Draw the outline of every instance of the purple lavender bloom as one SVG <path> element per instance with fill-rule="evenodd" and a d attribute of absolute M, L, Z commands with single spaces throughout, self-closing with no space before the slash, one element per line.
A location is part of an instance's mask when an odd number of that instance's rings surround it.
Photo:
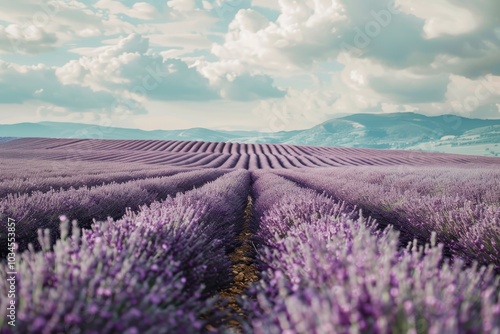
<path fill-rule="evenodd" d="M 415 240 L 404 249 L 400 249 L 398 235 L 391 227 L 380 230 L 375 223 L 329 197 L 304 188 L 270 173 L 260 173 L 256 178 L 254 186 L 256 216 L 260 217 L 256 241 L 259 246 L 257 253 L 263 271 L 261 280 L 249 290 L 250 298 L 243 300 L 243 306 L 250 316 L 244 330 L 249 333 L 349 333 L 354 332 L 387 333 L 411 332 L 416 333 L 489 333 L 500 330 L 500 288 L 491 268 L 465 267 L 463 261 L 457 260 L 452 264 L 442 257 L 442 245 L 436 245 L 436 234 L 432 235 L 430 245 L 419 246 Z M 284 189 L 280 196 L 274 196 L 275 189 Z M 272 181 L 274 188 L 266 187 Z"/>

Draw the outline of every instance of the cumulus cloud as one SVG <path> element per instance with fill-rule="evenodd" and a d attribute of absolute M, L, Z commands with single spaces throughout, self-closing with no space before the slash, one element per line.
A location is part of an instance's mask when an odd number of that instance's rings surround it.
<path fill-rule="evenodd" d="M 164 59 L 160 54 L 153 52 L 149 49 L 149 40 L 138 34 L 132 34 L 119 41 L 116 45 L 100 48 L 94 55 L 81 57 L 77 60 L 71 61 L 56 70 L 57 77 L 63 84 L 79 84 L 96 90 L 113 91 L 120 91 L 124 95 L 137 100 L 151 99 L 162 101 L 187 100 L 213 100 L 223 98 L 231 100 L 250 100 L 283 96 L 284 92 L 273 86 L 273 80 L 268 76 L 246 73 L 240 64 L 237 71 L 221 70 L 215 70 L 217 64 L 205 63 L 204 70 L 195 65 L 189 65 L 181 59 L 171 58 Z M 215 69 L 210 72 L 209 67 Z"/>
<path fill-rule="evenodd" d="M 210 85 L 209 80 L 199 73 L 195 67 L 191 67 L 180 59 L 165 59 L 158 53 L 150 52 L 148 39 L 136 34 L 131 34 L 114 45 L 102 48 L 92 56 L 84 56 L 77 60 L 71 61 L 56 71 L 58 77 L 64 84 L 79 84 L 98 90 L 114 91 L 133 100 L 144 102 L 148 99 L 163 101 L 188 100 L 198 100 L 207 101 L 221 98 L 217 88 Z"/>
<path fill-rule="evenodd" d="M 102 110 L 111 108 L 115 101 L 114 97 L 109 93 L 101 91 L 94 91 L 89 88 L 76 85 L 66 85 L 61 83 L 56 76 L 54 69 L 44 65 L 28 66 L 22 66 L 2 61 L 0 61 L 0 101 L 5 104 L 20 104 L 25 102 L 34 100 L 61 107 L 66 107 L 76 111 L 80 111 L 94 109 Z"/>
<path fill-rule="evenodd" d="M 10 40 L 18 43 L 17 50 L 6 50 L 10 52 L 40 53 L 52 50 L 56 47 L 63 47 L 76 41 L 80 42 L 83 39 L 134 33 L 147 33 L 155 30 L 152 26 L 135 24 L 123 18 L 124 14 L 129 18 L 146 20 L 157 17 L 156 8 L 146 2 L 134 2 L 130 8 L 115 0 L 101 0 L 91 3 L 74 0 L 51 0 L 47 1 L 33 0 L 19 0 L 17 1 L 6 1 L 0 2 L 0 22 L 4 22 L 5 27 L 9 26 L 16 27 L 16 31 L 9 34 Z M 0 32 L 0 49 L 2 49 L 2 37 Z"/>
<path fill-rule="evenodd" d="M 442 54 L 464 58 L 480 58 L 494 50 L 500 49 L 498 36 L 491 27 L 492 21 L 490 12 L 500 8 L 493 0 L 484 0 L 485 6 L 481 10 L 463 1 L 449 1 L 441 0 L 429 5 L 425 3 L 415 4 L 406 0 L 377 0 L 368 2 L 360 0 L 318 1 L 298 0 L 300 1 L 279 1 L 281 15 L 274 22 L 254 10 L 240 10 L 230 25 L 223 43 L 216 44 L 212 50 L 214 54 L 224 59 L 241 59 L 251 64 L 283 68 L 308 67 L 316 62 L 335 59 L 343 52 L 347 52 L 354 56 L 372 58 L 392 67 L 421 67 L 433 62 L 436 57 Z"/>
<path fill-rule="evenodd" d="M 283 91 L 274 87 L 272 79 L 267 76 L 242 72 L 225 73 L 217 80 L 210 80 L 194 66 L 180 59 L 170 58 L 164 59 L 162 55 L 151 50 L 148 39 L 138 34 L 130 34 L 113 45 L 100 47 L 94 53 L 68 62 L 59 68 L 43 65 L 26 66 L 0 61 L 0 99 L 1 103 L 19 104 L 28 101 L 37 101 L 50 104 L 41 108 L 40 115 L 56 115 L 70 111 L 100 110 L 106 112 L 125 114 L 140 114 L 147 113 L 143 105 L 150 100 L 161 101 L 206 101 L 222 99 L 242 101 L 280 97 L 284 95 Z"/>
<path fill-rule="evenodd" d="M 202 75 L 207 78 L 212 86 L 219 89 L 222 97 L 226 99 L 242 101 L 246 101 L 284 97 L 286 93 L 283 89 L 276 87 L 274 80 L 271 76 L 263 74 L 257 71 L 251 72 L 243 63 L 238 60 L 232 61 L 221 61 L 215 62 L 199 61 L 194 63 Z"/>
<path fill-rule="evenodd" d="M 281 14 L 276 22 L 271 22 L 263 15 L 252 9 L 240 10 L 230 25 L 223 44 L 217 44 L 211 49 L 214 54 L 223 59 L 239 59 L 250 64 L 288 69 L 294 66 L 301 66 L 310 64 L 314 58 L 320 58 L 331 52 L 332 30 L 336 24 L 343 24 L 348 20 L 342 13 L 342 6 L 334 5 L 328 8 L 313 8 L 302 2 L 281 1 Z"/>
<path fill-rule="evenodd" d="M 161 55 L 149 52 L 149 40 L 137 34 L 131 34 L 115 45 L 101 48 L 98 53 L 93 56 L 84 56 L 77 60 L 71 61 L 56 71 L 60 80 L 67 84 L 80 83 L 85 86 L 105 90 L 121 90 L 126 94 L 140 99 L 148 97 L 158 100 L 181 100 L 185 99 L 204 100 L 215 99 L 219 97 L 218 93 L 209 85 L 209 81 L 194 68 L 189 67 L 186 63 L 178 59 L 170 59 L 164 60 Z"/>
<path fill-rule="evenodd" d="M 429 39 L 436 38 L 442 36 L 449 36 L 460 35 L 474 31 L 479 27 L 481 18 L 482 17 L 464 7 L 450 1 L 444 0 L 436 0 L 429 3 L 411 1 L 409 0 L 399 0 L 398 3 L 400 9 L 425 21 L 423 28 L 424 36 Z"/>
<path fill-rule="evenodd" d="M 41 28 L 33 25 L 23 26 L 16 24 L 10 24 L 4 27 L 0 25 L 0 50 L 13 53 L 22 53 L 35 54 L 47 51 L 53 49 L 55 44 L 58 40 L 55 34 L 47 32 Z"/>

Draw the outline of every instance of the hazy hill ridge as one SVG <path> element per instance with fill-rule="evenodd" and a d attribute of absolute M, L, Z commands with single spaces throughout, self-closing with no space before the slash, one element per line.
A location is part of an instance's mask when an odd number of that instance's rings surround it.
<path fill-rule="evenodd" d="M 139 139 L 170 140 L 255 143 L 267 143 L 322 146 L 341 146 L 365 148 L 396 149 L 417 149 L 431 151 L 492 156 L 500 156 L 500 120 L 482 120 L 449 115 L 430 117 L 414 113 L 395 113 L 391 114 L 358 114 L 330 120 L 306 130 L 271 133 L 264 133 L 248 131 L 221 131 L 198 128 L 182 130 L 163 130 L 149 131 L 73 123 L 42 122 L 38 123 L 22 123 L 10 125 L 0 125 L 0 137 L 84 138 L 103 139 Z"/>

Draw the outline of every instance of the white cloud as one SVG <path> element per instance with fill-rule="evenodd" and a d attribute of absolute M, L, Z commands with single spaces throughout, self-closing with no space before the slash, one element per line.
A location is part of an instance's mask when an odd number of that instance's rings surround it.
<path fill-rule="evenodd" d="M 105 110 L 111 112 L 116 100 L 113 95 L 107 92 L 93 90 L 89 88 L 71 84 L 67 85 L 61 83 L 56 76 L 55 69 L 41 64 L 33 66 L 24 66 L 0 61 L 0 100 L 2 104 L 16 103 L 21 104 L 27 101 L 37 101 L 64 108 L 72 109 L 73 111 L 96 110 Z M 142 112 L 138 108 L 137 113 Z"/>
<path fill-rule="evenodd" d="M 286 93 L 285 90 L 276 87 L 273 78 L 258 71 L 251 71 L 247 68 L 238 60 L 226 61 L 215 62 L 197 61 L 195 64 L 201 74 L 209 80 L 211 86 L 216 87 L 220 90 L 221 96 L 226 99 L 244 101 L 284 97 Z"/>
<path fill-rule="evenodd" d="M 331 38 L 333 30 L 339 25 L 343 25 L 347 19 L 343 14 L 343 7 L 338 3 L 333 3 L 329 6 L 324 6 L 324 2 L 317 1 L 313 4 L 302 1 L 280 1 L 281 13 L 276 22 L 271 22 L 263 15 L 252 9 L 240 10 L 230 25 L 223 44 L 218 44 L 213 47 L 212 52 L 223 59 L 239 59 L 250 64 L 274 68 L 289 69 L 296 66 L 309 65 L 315 57 L 320 59 L 330 54 L 332 46 L 336 41 Z"/>
<path fill-rule="evenodd" d="M 180 55 L 192 52 L 198 50 L 209 50 L 213 42 L 208 38 L 206 33 L 215 22 L 214 18 L 204 15 L 196 15 L 187 20 L 179 21 L 172 21 L 164 23 L 154 24 L 154 30 L 148 34 L 148 37 L 152 46 L 161 47 L 169 51 L 173 48 L 177 49 Z M 171 33 L 175 30 L 175 34 Z"/>
<path fill-rule="evenodd" d="M 84 56 L 77 60 L 71 61 L 56 71 L 58 77 L 64 84 L 73 84 L 80 83 L 85 86 L 95 89 L 115 91 L 120 90 L 127 96 L 165 100 L 199 99 L 201 100 L 218 98 L 218 94 L 209 86 L 208 80 L 199 74 L 195 68 L 189 68 L 182 60 L 164 60 L 161 55 L 149 52 L 149 40 L 137 34 L 132 34 L 122 39 L 115 45 L 100 48 L 99 52 L 91 56 Z"/>
<path fill-rule="evenodd" d="M 230 25 L 224 41 L 215 45 L 211 50 L 215 55 L 223 59 L 238 59 L 250 65 L 275 69 L 287 70 L 298 67 L 305 69 L 324 61 L 337 59 L 340 53 L 350 52 L 352 57 L 369 58 L 381 61 L 387 66 L 398 68 L 427 66 L 437 57 L 444 55 L 455 56 L 467 61 L 478 63 L 494 50 L 499 51 L 499 40 L 491 26 L 492 20 L 487 13 L 500 5 L 493 5 L 493 0 L 483 0 L 485 7 L 484 11 L 473 10 L 462 1 L 440 0 L 432 4 L 420 3 L 416 5 L 405 0 L 398 1 L 398 8 L 394 8 L 392 0 L 374 0 L 368 4 L 363 0 L 313 1 L 304 0 L 290 1 L 279 1 L 280 14 L 277 20 L 272 22 L 254 10 L 240 10 Z"/>
<path fill-rule="evenodd" d="M 279 1 L 260 0 L 252 0 L 252 6 L 261 7 L 267 8 L 275 10 L 280 10 Z"/>
<path fill-rule="evenodd" d="M 154 6 L 146 2 L 137 2 L 132 5 L 132 7 L 128 7 L 119 1 L 115 0 L 99 0 L 93 7 L 100 9 L 109 11 L 110 14 L 116 15 L 123 14 L 133 18 L 145 20 L 149 20 L 157 18 L 161 16 L 161 15 Z"/>
<path fill-rule="evenodd" d="M 472 80 L 461 76 L 451 75 L 446 95 L 448 103 L 449 103 L 453 112 L 466 116 L 470 115 L 477 109 L 484 106 L 493 105 L 500 100 L 500 76 L 494 76 L 490 75 Z"/>
<path fill-rule="evenodd" d="M 402 11 L 420 18 L 425 21 L 423 29 L 426 38 L 430 39 L 446 35 L 459 35 L 473 31 L 479 27 L 481 17 L 477 15 L 467 8 L 454 4 L 450 1 L 446 0 L 434 0 L 430 2 L 403 0 L 397 0 L 397 4 Z"/>
<path fill-rule="evenodd" d="M 12 53 L 21 53 L 36 54 L 53 49 L 57 39 L 56 35 L 52 33 L 48 33 L 43 29 L 33 25 L 27 26 L 21 26 L 17 24 L 10 24 L 4 27 L 0 25 L 0 50 Z"/>
<path fill-rule="evenodd" d="M 179 59 L 171 58 L 164 58 L 161 54 L 150 51 L 148 39 L 136 34 L 131 34 L 114 45 L 102 47 L 94 53 L 69 62 L 56 70 L 57 77 L 63 84 L 78 84 L 98 90 L 117 92 L 132 99 L 143 102 L 147 99 L 162 100 L 211 100 L 223 98 L 231 100 L 249 100 L 284 96 L 284 92 L 274 87 L 272 78 L 256 73 L 247 73 L 241 65 L 235 67 L 230 71 L 224 67 L 217 69 L 217 63 L 212 64 L 206 62 L 197 66 L 191 66 Z"/>
<path fill-rule="evenodd" d="M 19 27 L 18 49 L 24 52 L 24 49 L 44 52 L 73 43 L 82 39 L 123 34 L 137 33 L 142 34 L 154 31 L 154 26 L 143 24 L 134 24 L 125 20 L 121 16 L 126 15 L 131 18 L 146 20 L 159 17 L 160 13 L 157 12 L 155 7 L 146 2 L 138 2 L 128 7 L 115 0 L 100 0 L 94 4 L 88 4 L 74 0 L 51 0 L 44 2 L 37 0 L 20 0 L 14 2 L 8 1 L 0 2 L 0 21 L 7 22 L 7 25 L 14 25 Z M 25 41 L 22 36 L 34 32 L 45 34 L 45 38 L 39 38 L 38 47 L 33 39 Z M 47 37 L 51 37 L 51 44 L 46 43 Z M 2 43 L 0 35 L 0 50 Z"/>
<path fill-rule="evenodd" d="M 53 0 L 45 2 L 34 0 L 20 0 L 15 2 L 5 1 L 0 3 L 0 21 L 7 22 L 5 27 L 0 29 L 0 48 L 7 52 L 19 54 L 24 53 L 34 54 L 51 51 L 65 44 L 80 38 L 100 36 L 104 30 L 104 24 L 99 14 L 81 2 L 73 0 L 69 1 Z M 11 48 L 5 48 L 5 38 L 10 42 Z"/>
<path fill-rule="evenodd" d="M 167 6 L 171 8 L 173 10 L 179 12 L 191 12 L 196 10 L 197 8 L 195 0 L 171 0 L 167 1 Z"/>
<path fill-rule="evenodd" d="M 133 17 L 147 19 L 153 19 L 159 16 L 159 12 L 157 11 L 155 7 L 145 2 L 137 2 L 139 3 L 135 3 L 132 7 L 132 15 L 129 16 Z"/>

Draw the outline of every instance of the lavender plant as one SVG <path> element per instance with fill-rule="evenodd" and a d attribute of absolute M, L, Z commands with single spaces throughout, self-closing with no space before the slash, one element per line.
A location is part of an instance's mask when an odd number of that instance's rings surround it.
<path fill-rule="evenodd" d="M 231 264 L 226 253 L 225 245 L 234 237 L 229 232 L 237 222 L 228 217 L 217 217 L 218 212 L 236 212 L 248 197 L 249 175 L 245 172 L 234 172 L 200 188 L 149 206 L 145 206 L 137 213 L 130 211 L 121 219 L 94 223 L 91 230 L 81 230 L 74 224 L 70 236 L 67 227 L 62 231 L 62 237 L 51 250 L 50 234 L 38 233 L 43 252 L 28 251 L 18 255 L 18 317 L 16 327 L 5 327 L 6 300 L 0 300 L 0 326 L 5 332 L 20 333 L 47 333 L 60 332 L 83 333 L 155 333 L 162 332 L 189 333 L 202 332 L 206 324 L 219 318 L 220 314 L 214 306 L 216 300 L 208 297 L 230 280 Z M 1 281 L 0 292 L 3 296 L 8 291 L 7 282 Z M 4 262 L 0 266 L 0 274 L 7 274 L 7 266 Z"/>
<path fill-rule="evenodd" d="M 280 181 L 276 176 L 264 175 L 256 180 L 256 209 L 268 207 L 262 212 L 255 212 L 260 218 L 259 240 L 262 240 L 258 254 L 263 271 L 261 280 L 250 291 L 251 298 L 242 302 L 251 316 L 244 330 L 249 333 L 350 333 L 354 332 L 391 333 L 411 332 L 416 333 L 494 333 L 500 331 L 500 306 L 499 281 L 493 276 L 492 268 L 476 267 L 464 268 L 463 262 L 457 261 L 452 265 L 442 257 L 442 245 L 436 245 L 435 238 L 431 238 L 431 243 L 423 247 L 414 242 L 402 250 L 398 248 L 398 233 L 389 228 L 383 230 L 377 229 L 374 221 L 355 214 L 330 198 L 293 185 L 288 181 L 281 180 L 280 186 L 288 188 L 280 200 L 269 195 L 265 185 L 272 180 L 276 184 Z M 268 205 L 269 198 L 274 198 L 274 204 Z"/>
<path fill-rule="evenodd" d="M 100 174 L 85 174 L 80 171 L 72 175 L 64 177 L 59 176 L 35 175 L 26 175 L 18 171 L 18 176 L 17 178 L 0 181 L 0 198 L 5 197 L 9 194 L 29 194 L 34 191 L 45 192 L 51 190 L 66 190 L 70 188 L 89 187 L 103 185 L 111 183 L 120 183 L 147 178 L 169 176 L 186 170 L 171 168 L 166 169 L 150 168 L 150 169 L 135 171 L 127 171 L 111 172 Z"/>
<path fill-rule="evenodd" d="M 36 244 L 36 231 L 40 228 L 47 228 L 51 230 L 53 240 L 57 237 L 59 226 L 59 216 L 64 215 L 70 220 L 77 219 L 81 227 L 88 228 L 94 219 L 101 220 L 110 217 L 115 219 L 121 217 L 125 212 L 127 207 L 137 209 L 140 205 L 163 199 L 168 196 L 200 186 L 224 174 L 224 170 L 216 170 L 208 171 L 193 171 L 166 177 L 151 178 L 127 182 L 119 184 L 114 183 L 102 186 L 90 187 L 84 187 L 63 191 L 51 190 L 45 193 L 35 192 L 30 195 L 8 195 L 5 199 L 0 201 L 0 232 L 2 236 L 0 240 L 0 245 L 5 245 L 5 235 L 7 217 L 17 220 L 17 241 L 21 250 L 26 249 L 28 243 L 32 242 Z M 7 248 L 2 247 L 2 252 Z"/>
<path fill-rule="evenodd" d="M 403 245 L 415 238 L 422 242 L 429 242 L 432 232 L 436 232 L 438 240 L 444 244 L 446 253 L 463 259 L 469 263 L 476 261 L 486 265 L 493 264 L 498 272 L 500 268 L 500 244 L 499 240 L 500 222 L 500 174 L 497 169 L 484 167 L 480 169 L 442 167 L 424 168 L 407 167 L 391 168 L 362 167 L 356 168 L 317 171 L 313 173 L 289 172 L 280 172 L 280 174 L 304 186 L 323 191 L 337 199 L 345 201 L 352 205 L 356 205 L 375 218 L 384 226 L 391 224 L 401 232 L 401 241 Z"/>

